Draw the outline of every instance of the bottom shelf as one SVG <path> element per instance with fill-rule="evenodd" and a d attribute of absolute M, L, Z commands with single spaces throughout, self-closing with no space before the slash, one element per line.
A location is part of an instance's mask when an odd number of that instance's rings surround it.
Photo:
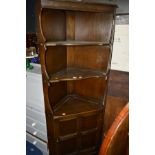
<path fill-rule="evenodd" d="M 98 101 L 87 98 L 76 95 L 69 95 L 67 96 L 59 102 L 59 103 L 54 112 L 54 116 L 55 118 L 59 117 L 63 117 L 68 115 L 72 115 L 76 114 L 76 116 L 79 112 L 80 114 L 82 113 L 86 113 L 92 111 L 98 111 L 102 109 L 103 105 L 104 104 L 100 101 Z"/>

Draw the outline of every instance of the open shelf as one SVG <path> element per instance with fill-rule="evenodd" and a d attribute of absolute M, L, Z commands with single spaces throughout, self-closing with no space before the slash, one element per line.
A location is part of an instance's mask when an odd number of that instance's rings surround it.
<path fill-rule="evenodd" d="M 99 41 L 76 41 L 72 40 L 74 41 L 58 41 L 46 42 L 45 45 L 48 46 L 85 46 L 90 45 L 88 46 L 95 45 L 106 46 L 110 44 L 108 43 L 107 43 Z"/>
<path fill-rule="evenodd" d="M 65 98 L 60 101 L 59 106 L 55 109 L 54 113 L 54 117 L 56 118 L 63 117 L 69 115 L 74 115 L 80 113 L 80 114 L 83 113 L 93 111 L 98 111 L 102 109 L 102 104 L 98 102 L 95 100 L 93 100 L 86 98 L 76 95 L 69 95 L 65 97 Z"/>
<path fill-rule="evenodd" d="M 56 73 L 51 75 L 50 78 L 50 80 L 49 80 L 51 83 L 56 82 L 63 81 L 78 80 L 90 78 L 94 77 L 95 78 L 104 77 L 108 74 L 107 73 L 99 71 L 89 69 L 73 68 L 68 68 L 64 69 Z"/>

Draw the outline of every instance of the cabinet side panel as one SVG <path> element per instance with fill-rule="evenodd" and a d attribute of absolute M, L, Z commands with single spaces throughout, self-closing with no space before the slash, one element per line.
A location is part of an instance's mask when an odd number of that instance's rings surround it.
<path fill-rule="evenodd" d="M 75 21 L 75 40 L 90 41 L 98 41 L 109 42 L 110 40 L 112 25 L 113 13 L 99 13 L 81 12 L 76 12 Z"/>
<path fill-rule="evenodd" d="M 54 46 L 52 47 L 53 46 L 49 47 L 48 48 L 46 52 L 46 67 L 48 74 L 50 74 L 60 71 L 62 69 L 66 68 L 67 64 L 67 60 L 66 47 L 60 46 Z"/>
<path fill-rule="evenodd" d="M 66 36 L 66 16 L 64 11 L 60 10 L 44 9 L 42 11 L 41 21 L 42 29 L 44 35 L 46 39 L 46 41 L 52 41 L 65 40 Z"/>

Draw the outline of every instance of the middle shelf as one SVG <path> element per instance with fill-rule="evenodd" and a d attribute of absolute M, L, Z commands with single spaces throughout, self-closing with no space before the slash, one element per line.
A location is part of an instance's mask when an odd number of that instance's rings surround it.
<path fill-rule="evenodd" d="M 107 76 L 107 73 L 105 72 L 98 71 L 90 69 L 85 69 L 73 67 L 68 67 L 70 68 L 66 68 L 62 70 L 61 70 L 58 72 L 54 74 L 52 74 L 48 77 L 50 77 L 49 82 L 53 83 L 54 82 L 65 81 L 74 80 L 78 80 L 90 78 L 94 78 L 105 77 Z"/>
<path fill-rule="evenodd" d="M 110 45 L 110 43 L 106 43 L 102 41 L 81 41 L 71 40 L 68 40 L 64 41 L 58 41 L 46 42 L 45 45 L 48 46 L 79 46 L 77 45 L 82 46 L 89 46 L 87 45 L 91 46 L 95 45 L 98 46 L 96 45 L 101 46 L 106 46 Z"/>

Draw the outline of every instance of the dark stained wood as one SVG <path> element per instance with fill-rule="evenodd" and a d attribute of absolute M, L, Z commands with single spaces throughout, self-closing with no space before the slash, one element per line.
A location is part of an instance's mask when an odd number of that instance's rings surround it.
<path fill-rule="evenodd" d="M 49 88 L 48 94 L 50 102 L 50 104 L 54 112 L 54 107 L 57 106 L 57 105 L 62 99 L 63 98 L 67 95 L 67 82 L 65 81 L 62 82 L 57 83 L 53 83 L 51 84 L 53 85 L 49 86 L 48 90 Z"/>
<path fill-rule="evenodd" d="M 89 111 L 93 111 L 100 110 L 100 109 L 102 105 L 101 104 L 103 103 L 98 104 L 98 102 L 93 102 L 92 100 L 88 100 L 88 98 L 83 98 L 79 96 L 75 95 L 70 95 L 66 97 L 60 102 L 63 102 L 58 104 L 60 105 L 56 107 L 54 111 L 54 118 L 67 116 L 70 115 L 75 115 L 83 113 L 88 113 Z"/>
<path fill-rule="evenodd" d="M 55 74 L 53 74 L 51 75 L 49 80 L 51 83 L 56 82 L 63 81 L 78 80 L 90 78 L 94 78 L 105 77 L 108 75 L 104 72 L 98 71 L 90 69 L 76 68 L 67 68 L 63 70 L 60 70 L 60 72 L 58 72 Z"/>
<path fill-rule="evenodd" d="M 45 62 L 47 65 L 47 70 L 48 74 L 52 74 L 67 68 L 67 66 L 73 68 L 78 68 L 89 69 L 95 70 L 99 70 L 97 71 L 108 73 L 109 69 L 108 67 L 110 62 L 109 63 L 109 59 L 110 53 L 109 46 L 83 46 L 67 47 L 67 48 L 63 46 L 49 46 L 46 51 L 45 54 L 46 57 Z M 82 56 L 81 54 L 82 52 Z"/>
<path fill-rule="evenodd" d="M 104 99 L 104 98 L 106 91 L 105 89 L 107 84 L 107 80 L 106 80 L 103 78 L 88 78 L 90 79 L 79 80 L 75 81 L 75 85 L 74 88 L 75 86 L 74 92 L 75 92 L 80 95 L 82 96 L 91 97 L 97 99 L 102 100 L 103 103 Z"/>
<path fill-rule="evenodd" d="M 66 40 L 74 40 L 75 36 L 75 13 L 71 11 L 66 11 L 66 29 L 67 27 L 66 32 Z"/>
<path fill-rule="evenodd" d="M 73 52 L 72 53 L 73 59 L 71 63 L 72 63 L 71 67 L 87 68 L 88 69 L 98 70 L 102 72 L 106 72 L 106 74 L 109 70 L 108 65 L 110 62 L 107 60 L 109 60 L 110 52 L 109 46 L 77 46 L 69 53 Z"/>
<path fill-rule="evenodd" d="M 72 41 L 68 40 L 70 41 L 64 41 L 50 42 L 46 42 L 45 45 L 48 46 L 75 46 L 80 45 L 78 46 L 83 46 L 90 45 L 88 46 L 98 45 L 102 45 L 106 46 L 110 44 L 106 43 L 99 41 L 101 42 L 89 41 Z"/>
<path fill-rule="evenodd" d="M 109 79 L 107 99 L 105 111 L 104 120 L 104 135 L 106 135 L 106 134 L 113 122 L 115 118 L 119 113 L 124 106 L 128 103 L 129 99 L 129 73 L 127 72 L 119 71 L 115 70 L 111 70 L 110 72 Z"/>
<path fill-rule="evenodd" d="M 93 146 L 97 144 L 98 144 L 99 136 L 97 136 L 100 132 L 102 127 L 101 124 L 101 117 L 102 111 L 98 107 L 97 114 L 94 109 L 92 112 L 83 113 L 76 115 L 75 114 L 70 116 L 70 117 L 66 115 L 67 116 L 60 117 L 56 119 L 55 120 L 55 124 L 57 129 L 58 129 L 56 133 L 57 140 L 56 144 L 58 148 L 57 152 L 60 154 L 69 153 L 84 154 L 90 154 L 95 151 L 96 151 L 97 147 L 91 147 Z M 68 147 L 69 144 L 72 143 L 75 145 L 72 145 L 72 144 Z M 99 125 L 96 129 L 97 124 L 100 124 L 100 127 Z M 73 104 L 72 101 L 71 104 Z M 79 104 L 81 104 L 80 101 Z M 92 106 L 91 104 L 90 108 Z M 64 149 L 66 148 L 67 146 L 67 149 Z M 64 147 L 65 144 L 65 148 Z"/>
<path fill-rule="evenodd" d="M 101 146 L 99 155 L 125 155 L 126 151 L 126 148 L 128 148 L 128 141 L 129 123 L 129 105 L 127 104 L 121 111 L 119 114 L 116 118 L 112 125 L 108 131 L 108 132 Z"/>
<path fill-rule="evenodd" d="M 75 24 L 76 22 L 75 30 L 75 40 L 92 41 L 100 41 L 105 43 L 109 43 L 110 42 L 111 32 L 113 20 L 113 12 L 109 13 L 102 13 L 82 12 L 77 12 L 75 16 Z"/>
<path fill-rule="evenodd" d="M 105 95 L 106 89 L 105 91 L 106 84 L 107 86 L 107 81 L 102 78 L 91 78 L 87 79 L 77 80 L 71 81 L 67 81 L 55 82 L 50 85 L 48 90 L 48 94 L 45 94 L 49 96 L 50 101 L 50 105 L 55 109 L 55 107 L 59 102 L 63 98 L 67 95 L 71 95 L 75 94 L 86 97 L 90 98 L 92 100 L 97 100 L 98 102 L 100 101 L 103 105 L 104 103 L 104 99 L 103 99 Z"/>
<path fill-rule="evenodd" d="M 48 76 L 46 68 L 46 65 L 44 59 L 45 61 L 45 49 L 43 45 L 41 43 L 40 45 L 40 52 L 41 50 L 40 54 L 41 66 L 42 73 L 43 85 L 44 99 L 45 107 L 45 111 L 48 113 L 52 113 L 53 115 L 53 111 L 51 105 L 50 107 L 50 102 L 49 98 L 48 94 L 49 96 L 49 91 L 48 84 L 49 86 L 48 80 Z"/>
<path fill-rule="evenodd" d="M 45 36 L 46 41 L 58 41 L 65 40 L 66 38 L 66 16 L 64 11 L 48 9 L 42 9 L 41 16 L 41 27 L 44 38 Z"/>
<path fill-rule="evenodd" d="M 111 70 L 110 73 L 110 75 L 108 87 L 108 95 L 111 96 L 123 98 L 129 100 L 129 72 L 119 71 L 115 70 Z"/>
<path fill-rule="evenodd" d="M 126 99 L 121 97 L 107 96 L 107 100 L 105 109 L 104 122 L 104 136 L 105 136 L 110 127 L 118 114 L 119 114 L 123 107 L 128 103 L 128 99 Z"/>
<path fill-rule="evenodd" d="M 45 54 L 45 60 L 47 72 L 49 74 L 55 73 L 61 70 L 66 68 L 67 66 L 67 52 L 65 47 L 61 46 L 51 46 L 46 48 L 48 49 L 46 50 L 44 56 Z"/>
<path fill-rule="evenodd" d="M 71 2 L 63 2 L 48 0 L 41 0 L 42 6 L 44 8 L 59 9 L 64 10 L 68 10 L 83 11 L 99 12 L 112 12 L 116 9 L 117 5 L 101 4 L 93 3 L 89 3 L 85 2 L 87 3 Z"/>
<path fill-rule="evenodd" d="M 111 52 L 113 34 L 115 13 L 116 5 L 104 5 L 79 3 L 46 1 L 47 0 L 42 1 L 39 16 L 40 30 L 39 34 L 40 38 L 41 66 L 42 70 L 45 106 L 47 126 L 48 144 L 50 155 L 69 155 L 73 154 L 82 155 L 87 155 L 97 154 L 99 149 L 103 127 L 103 118 L 107 91 L 109 71 L 110 70 Z"/>

